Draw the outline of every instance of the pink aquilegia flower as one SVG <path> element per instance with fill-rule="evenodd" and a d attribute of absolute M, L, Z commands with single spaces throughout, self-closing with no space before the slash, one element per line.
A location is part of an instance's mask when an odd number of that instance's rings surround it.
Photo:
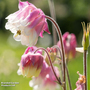
<path fill-rule="evenodd" d="M 76 87 L 78 87 L 74 90 L 84 90 L 84 87 L 86 80 L 85 76 L 80 74 L 81 73 L 77 72 L 79 75 L 78 81 L 76 83 Z"/>
<path fill-rule="evenodd" d="M 75 49 L 77 45 L 76 38 L 77 37 L 73 34 L 69 34 L 69 32 L 65 32 L 67 33 L 64 33 L 62 37 L 65 51 L 66 57 L 70 58 L 69 59 L 73 57 L 75 57 L 76 51 Z M 60 48 L 60 40 L 57 44 Z"/>
<path fill-rule="evenodd" d="M 28 77 L 32 77 L 33 76 L 37 77 L 40 73 L 42 69 L 43 63 L 43 56 L 42 55 L 38 53 L 34 54 L 35 53 L 28 52 L 27 54 L 23 54 L 21 58 L 20 66 L 19 70 L 20 70 L 22 75 Z"/>
<path fill-rule="evenodd" d="M 35 78 L 34 76 L 31 81 L 29 83 L 30 87 L 33 87 L 33 90 L 56 90 L 58 86 L 59 85 L 55 82 L 56 80 L 56 78 L 53 73 L 51 67 L 46 64 L 46 61 L 45 63 L 44 61 L 42 70 L 39 76 Z M 57 76 L 59 76 L 59 72 L 57 67 L 54 67 L 55 73 L 56 71 Z"/>
<path fill-rule="evenodd" d="M 24 55 L 28 54 L 29 53 L 35 54 L 34 53 L 37 48 L 38 47 L 33 46 L 31 47 L 29 47 L 25 50 Z M 17 75 L 22 75 L 22 70 L 21 72 L 22 69 L 20 67 L 17 72 L 19 74 Z M 35 53 L 37 54 L 41 54 L 42 56 L 42 50 L 39 50 Z M 21 63 L 18 63 L 19 68 L 20 66 L 21 66 Z"/>
<path fill-rule="evenodd" d="M 30 46 L 35 45 L 38 39 L 38 36 L 43 37 L 43 32 L 45 31 L 49 33 L 50 35 L 49 29 L 48 31 L 48 26 L 47 22 L 45 18 L 45 15 L 42 10 L 37 8 L 32 4 L 27 1 L 26 2 L 22 2 L 19 0 L 19 10 L 16 12 L 12 14 L 11 14 L 7 17 L 5 18 L 9 20 L 8 21 L 5 26 L 6 29 L 9 29 L 13 34 L 14 32 L 14 39 L 17 41 L 22 41 L 20 42 L 24 45 Z"/>

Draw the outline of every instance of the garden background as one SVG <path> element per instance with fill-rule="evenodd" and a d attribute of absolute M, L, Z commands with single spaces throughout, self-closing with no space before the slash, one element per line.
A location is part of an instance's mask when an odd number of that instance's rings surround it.
<path fill-rule="evenodd" d="M 26 46 L 22 46 L 20 42 L 16 42 L 13 38 L 13 34 L 11 34 L 11 32 L 5 29 L 5 24 L 6 22 L 5 17 L 12 13 L 13 13 L 18 10 L 18 0 L 0 0 L 0 83 L 1 85 L 1 82 L 19 82 L 13 87 L 4 87 L 0 85 L 0 86 L 0 90 L 31 90 L 33 89 L 29 87 L 29 84 L 30 78 L 24 78 L 23 76 L 19 76 L 17 73 L 18 68 L 19 68 L 17 64 L 20 62 L 21 58 L 21 56 L 24 52 L 27 47 Z M 82 34 L 83 32 L 81 22 L 85 21 L 86 23 L 90 22 L 90 0 L 54 0 L 55 9 L 56 15 L 56 20 L 60 27 L 62 32 L 62 34 L 66 32 L 67 31 L 76 35 L 77 41 L 78 46 L 82 46 Z M 83 71 L 83 54 L 81 53 L 77 53 L 75 58 L 70 60 L 68 64 L 68 68 L 70 73 L 70 77 L 73 90 L 77 87 L 76 86 L 75 84 L 78 79 L 79 75 L 78 77 L 77 71 L 79 71 L 82 75 Z M 52 46 L 53 44 L 53 39 L 51 23 L 49 22 L 48 21 L 49 27 L 49 29 L 51 33 L 51 35 L 44 33 L 44 38 L 39 38 L 37 45 L 39 47 L 43 47 Z M 45 14 L 50 16 L 50 12 L 48 2 L 48 0 L 28 0 L 29 2 L 34 4 L 36 7 L 41 8 L 44 12 Z M 88 74 L 87 72 L 88 78 L 88 90 L 90 90 L 90 53 L 90 46 L 88 52 L 88 58 L 87 56 L 88 62 L 87 60 Z"/>

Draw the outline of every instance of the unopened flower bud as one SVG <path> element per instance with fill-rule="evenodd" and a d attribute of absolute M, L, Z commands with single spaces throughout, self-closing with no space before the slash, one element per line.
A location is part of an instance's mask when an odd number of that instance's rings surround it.
<path fill-rule="evenodd" d="M 89 34 L 90 24 L 87 24 L 87 28 L 86 29 L 85 22 L 82 22 L 83 32 L 83 36 L 82 45 L 84 48 L 84 50 L 87 50 L 89 46 Z"/>
<path fill-rule="evenodd" d="M 51 48 L 53 47 L 49 48 L 48 46 L 47 50 L 50 56 L 52 63 L 55 61 L 57 53 L 57 49 L 55 48 Z M 50 65 L 48 57 L 46 53 L 45 54 L 45 61 L 46 61 L 48 65 Z"/>

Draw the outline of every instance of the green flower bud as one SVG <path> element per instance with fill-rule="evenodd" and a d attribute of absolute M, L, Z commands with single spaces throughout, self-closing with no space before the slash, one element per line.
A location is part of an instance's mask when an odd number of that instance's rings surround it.
<path fill-rule="evenodd" d="M 89 35 L 90 23 L 87 24 L 87 28 L 86 29 L 85 22 L 82 22 L 83 32 L 83 36 L 82 45 L 85 51 L 86 50 L 87 50 L 89 46 Z"/>
<path fill-rule="evenodd" d="M 57 49 L 55 48 L 51 48 L 53 47 L 49 48 L 48 46 L 47 50 L 51 59 L 51 60 L 53 64 L 56 59 L 57 51 Z M 44 55 L 45 61 L 46 61 L 48 65 L 50 65 L 47 54 L 45 52 L 45 57 Z"/>

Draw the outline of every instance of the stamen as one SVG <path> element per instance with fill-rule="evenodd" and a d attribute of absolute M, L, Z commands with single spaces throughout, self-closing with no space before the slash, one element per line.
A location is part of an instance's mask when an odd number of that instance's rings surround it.
<path fill-rule="evenodd" d="M 21 35 L 21 30 L 18 30 L 16 35 L 14 36 L 17 37 L 19 35 Z"/>
<path fill-rule="evenodd" d="M 18 30 L 17 33 L 19 35 L 21 35 L 21 30 Z"/>

